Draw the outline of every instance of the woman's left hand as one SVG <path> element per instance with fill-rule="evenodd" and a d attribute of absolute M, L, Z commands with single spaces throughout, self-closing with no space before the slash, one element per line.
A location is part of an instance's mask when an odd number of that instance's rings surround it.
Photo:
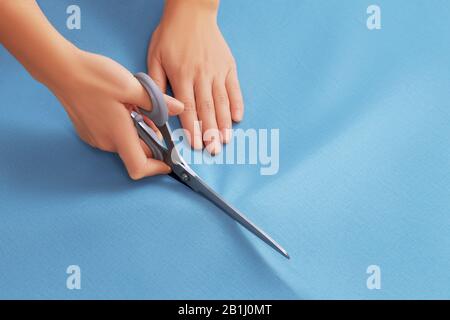
<path fill-rule="evenodd" d="M 214 6 L 215 1 L 187 0 L 167 0 L 164 12 L 161 22 L 153 34 L 148 53 L 148 62 L 149 74 L 165 93 L 168 79 L 171 85 L 175 98 L 184 103 L 184 112 L 179 116 L 183 127 L 187 131 L 187 135 L 191 145 L 198 150 L 204 145 L 210 154 L 216 154 L 221 151 L 222 143 L 226 143 L 230 140 L 232 121 L 241 121 L 243 117 L 243 101 L 237 74 L 236 66 L 233 56 L 216 22 L 218 4 Z"/>

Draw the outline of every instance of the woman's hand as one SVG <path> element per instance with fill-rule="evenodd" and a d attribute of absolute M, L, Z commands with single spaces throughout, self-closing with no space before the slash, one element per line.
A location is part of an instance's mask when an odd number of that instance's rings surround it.
<path fill-rule="evenodd" d="M 183 127 L 189 131 L 187 135 L 192 146 L 197 149 L 202 148 L 202 141 L 210 153 L 215 154 L 221 151 L 221 143 L 226 143 L 230 140 L 232 121 L 241 121 L 243 114 L 243 101 L 239 84 L 235 62 L 229 48 L 220 31 L 216 21 L 218 0 L 167 0 L 164 12 L 161 22 L 153 34 L 148 53 L 148 63 L 149 73 L 165 93 L 168 78 L 175 96 L 179 100 L 184 103 L 184 111 L 180 116 Z"/>
<path fill-rule="evenodd" d="M 61 70 L 61 78 L 56 77 L 49 82 L 45 83 L 57 97 L 63 105 L 74 125 L 81 139 L 93 147 L 110 152 L 117 152 L 123 161 L 131 178 L 137 179 L 158 174 L 165 174 L 170 172 L 170 168 L 164 163 L 151 158 L 151 153 L 147 146 L 139 138 L 129 112 L 136 106 L 151 110 L 151 101 L 146 91 L 135 77 L 121 65 L 106 57 L 77 50 L 72 57 L 69 70 Z M 170 115 L 178 114 L 183 111 L 183 104 L 173 98 L 166 96 Z M 149 119 L 145 119 L 155 129 L 157 128 Z"/>
<path fill-rule="evenodd" d="M 47 86 L 57 97 L 63 105 L 82 140 L 94 147 L 111 152 L 117 152 L 122 159 L 131 178 L 136 179 L 148 176 L 170 172 L 170 168 L 163 162 L 152 159 L 150 151 L 139 138 L 130 115 L 130 109 L 138 106 L 151 110 L 151 103 L 147 93 L 138 80 L 121 65 L 106 57 L 81 51 L 59 34 L 46 18 L 35 1 L 0 1 L 0 42 L 16 57 L 35 79 Z M 183 111 L 183 103 L 166 96 L 170 115 L 175 115 Z M 149 125 L 155 127 L 150 120 L 144 118 Z"/>

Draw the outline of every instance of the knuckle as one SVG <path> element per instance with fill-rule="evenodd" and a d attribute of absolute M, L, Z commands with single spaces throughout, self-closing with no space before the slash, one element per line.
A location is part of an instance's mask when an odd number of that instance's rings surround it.
<path fill-rule="evenodd" d="M 203 64 L 196 64 L 193 68 L 196 75 L 200 76 L 204 76 L 209 74 L 210 67 L 208 67 L 207 62 L 205 60 Z"/>
<path fill-rule="evenodd" d="M 98 149 L 103 150 L 101 151 L 113 152 L 114 149 L 112 144 L 107 142 L 101 142 L 96 144 Z"/>
<path fill-rule="evenodd" d="M 139 180 L 143 178 L 143 175 L 142 170 L 141 170 L 138 168 L 132 168 L 128 169 L 128 174 L 131 179 L 137 181 L 135 180 Z"/>
<path fill-rule="evenodd" d="M 215 100 L 216 103 L 223 106 L 224 105 L 228 105 L 229 102 L 228 97 L 227 95 L 222 93 L 223 94 L 220 94 L 216 95 Z"/>
<path fill-rule="evenodd" d="M 235 110 L 239 110 L 243 109 L 243 104 L 241 100 L 237 99 L 232 102 L 231 109 Z"/>
<path fill-rule="evenodd" d="M 194 112 L 196 109 L 195 102 L 191 100 L 187 100 L 189 101 L 183 101 L 184 107 L 184 112 Z"/>
<path fill-rule="evenodd" d="M 199 104 L 199 110 L 206 112 L 213 111 L 214 109 L 214 104 L 212 100 L 208 99 L 204 100 Z"/>
<path fill-rule="evenodd" d="M 142 178 L 141 176 L 134 173 L 129 173 L 129 177 L 133 180 L 136 181 L 141 179 Z"/>
<path fill-rule="evenodd" d="M 191 69 L 185 66 L 181 65 L 181 66 L 175 69 L 175 76 L 180 79 L 185 79 L 189 77 L 192 72 L 191 73 Z"/>

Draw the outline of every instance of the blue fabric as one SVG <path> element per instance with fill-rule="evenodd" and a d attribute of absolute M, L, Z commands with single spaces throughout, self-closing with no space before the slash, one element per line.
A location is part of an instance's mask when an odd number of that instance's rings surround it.
<path fill-rule="evenodd" d="M 134 182 L 129 179 L 118 157 L 91 149 L 79 140 L 61 106 L 46 88 L 35 82 L 2 47 L 0 53 L 0 298 L 208 298 L 288 298 L 450 298 L 450 95 L 449 58 L 450 2 L 442 1 L 377 0 L 382 10 L 382 30 L 369 31 L 366 26 L 368 1 L 222 0 L 219 23 L 237 61 L 246 104 L 245 120 L 237 128 L 280 128 L 280 171 L 274 176 L 261 176 L 257 165 L 198 165 L 193 167 L 216 190 L 280 242 L 293 258 L 288 262 L 203 199 L 165 176 Z M 40 6 L 59 31 L 81 48 L 112 57 L 133 72 L 145 70 L 146 47 L 162 11 L 162 1 L 42 0 Z M 78 4 L 82 11 L 82 29 L 73 31 L 66 29 L 67 5 Z M 79 265 L 82 272 L 82 290 L 66 289 L 67 265 Z M 381 290 L 368 290 L 366 268 L 373 264 L 381 266 Z"/>

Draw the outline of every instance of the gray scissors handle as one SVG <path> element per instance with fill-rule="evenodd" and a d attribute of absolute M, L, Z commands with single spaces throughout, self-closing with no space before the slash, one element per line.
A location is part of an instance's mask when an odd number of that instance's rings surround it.
<path fill-rule="evenodd" d="M 152 110 L 149 111 L 139 107 L 139 111 L 153 121 L 157 126 L 161 128 L 165 126 L 168 120 L 168 108 L 164 99 L 163 93 L 161 91 L 154 81 L 146 74 L 141 72 L 136 74 L 135 76 L 141 84 L 146 90 L 152 102 Z M 145 122 L 142 116 L 136 112 L 132 112 L 131 115 L 140 138 L 144 141 L 151 151 L 156 160 L 164 161 L 167 154 L 167 149 L 160 141 L 156 134 Z"/>
<path fill-rule="evenodd" d="M 146 124 L 141 114 L 140 114 L 132 110 L 131 116 L 139 136 L 145 143 L 151 151 L 154 159 L 162 161 L 166 160 L 167 154 L 167 147 L 163 146 L 155 132 Z"/>
<path fill-rule="evenodd" d="M 168 108 L 164 99 L 164 95 L 156 84 L 147 74 L 140 72 L 135 75 L 135 76 L 146 90 L 151 99 L 152 105 L 152 111 L 148 111 L 140 107 L 140 111 L 149 118 L 159 127 L 163 126 L 168 120 Z"/>

